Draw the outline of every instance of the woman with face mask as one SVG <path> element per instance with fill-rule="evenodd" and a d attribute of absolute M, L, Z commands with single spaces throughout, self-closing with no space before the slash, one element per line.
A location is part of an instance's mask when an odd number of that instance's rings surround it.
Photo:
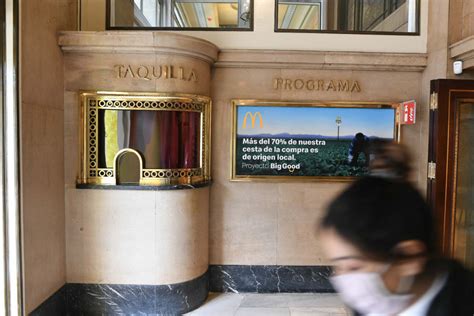
<path fill-rule="evenodd" d="M 415 188 L 402 177 L 379 176 L 377 171 L 371 176 L 362 178 L 354 182 L 329 205 L 328 210 L 321 222 L 319 231 L 322 248 L 335 270 L 330 280 L 344 302 L 354 310 L 355 315 L 448 316 L 474 316 L 474 275 L 455 261 L 441 258 L 436 255 L 433 222 L 431 211 L 422 197 Z M 390 164 L 385 164 L 384 169 L 390 168 Z"/>

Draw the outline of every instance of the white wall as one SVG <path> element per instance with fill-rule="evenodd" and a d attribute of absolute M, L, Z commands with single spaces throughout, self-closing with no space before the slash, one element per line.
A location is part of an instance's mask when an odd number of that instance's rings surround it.
<path fill-rule="evenodd" d="M 194 31 L 180 32 L 181 33 L 209 40 L 222 49 L 264 49 L 297 50 L 344 51 L 385 52 L 426 53 L 427 49 L 428 0 L 421 0 L 421 36 L 379 35 L 324 34 L 308 33 L 274 33 L 274 0 L 254 0 L 254 11 L 255 19 L 253 32 Z M 105 21 L 97 22 L 98 15 L 88 16 L 82 15 L 82 30 L 102 30 L 98 26 L 105 25 Z M 82 9 L 91 12 L 101 12 L 105 6 L 105 0 L 83 0 Z M 88 6 L 96 6 L 98 9 L 92 9 Z M 100 16 L 105 20 L 105 15 Z"/>

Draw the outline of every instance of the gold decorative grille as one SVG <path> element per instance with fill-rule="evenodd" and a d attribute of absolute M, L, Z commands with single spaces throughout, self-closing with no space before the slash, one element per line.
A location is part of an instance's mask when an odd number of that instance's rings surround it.
<path fill-rule="evenodd" d="M 178 94 L 174 95 L 153 93 L 134 94 L 130 93 L 100 92 L 92 93 L 81 93 L 82 115 L 82 151 L 81 175 L 78 180 L 78 184 L 116 185 L 118 176 L 115 162 L 120 153 L 131 148 L 126 148 L 116 153 L 113 168 L 100 166 L 99 157 L 101 148 L 99 127 L 100 123 L 99 110 L 153 111 L 195 112 L 200 113 L 198 136 L 199 140 L 199 159 L 197 168 L 153 169 L 147 169 L 142 165 L 139 173 L 140 185 L 161 185 L 192 184 L 210 180 L 210 111 L 211 103 L 208 97 Z"/>
<path fill-rule="evenodd" d="M 121 100 L 107 99 L 104 99 L 96 101 L 91 99 L 91 103 L 95 105 L 97 102 L 97 108 L 106 109 L 128 109 L 151 110 L 164 110 L 187 111 L 191 111 L 202 112 L 203 104 L 198 102 L 181 101 L 169 100 L 155 101 L 149 100 L 150 101 L 136 100 Z"/>

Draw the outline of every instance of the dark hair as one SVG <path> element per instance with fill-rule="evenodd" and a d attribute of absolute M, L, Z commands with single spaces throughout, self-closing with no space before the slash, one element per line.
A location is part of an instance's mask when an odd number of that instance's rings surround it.
<path fill-rule="evenodd" d="M 408 240 L 419 240 L 425 244 L 428 254 L 434 254 L 435 240 L 432 215 L 430 209 L 421 195 L 412 185 L 406 182 L 399 181 L 376 177 L 364 177 L 354 182 L 329 205 L 326 215 L 322 218 L 321 228 L 333 228 L 342 237 L 373 258 L 382 260 L 399 257 L 393 251 L 394 247 L 400 242 Z"/>
<path fill-rule="evenodd" d="M 410 166 L 411 156 L 409 150 L 405 145 L 390 140 L 380 139 L 374 139 L 371 143 L 370 150 L 372 155 L 369 167 L 371 174 L 388 176 L 394 178 L 406 180 L 408 179 L 411 171 L 411 164 Z"/>

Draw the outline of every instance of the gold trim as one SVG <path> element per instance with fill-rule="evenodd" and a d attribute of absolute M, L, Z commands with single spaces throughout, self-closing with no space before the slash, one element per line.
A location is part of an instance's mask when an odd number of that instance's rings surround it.
<path fill-rule="evenodd" d="M 468 98 L 463 98 L 455 100 L 457 101 L 454 105 L 456 114 L 454 130 L 454 146 L 453 150 L 454 158 L 452 162 L 453 166 L 453 176 L 452 181 L 453 187 L 452 194 L 451 217 L 450 230 L 451 234 L 449 235 L 450 251 L 449 255 L 453 257 L 455 256 L 456 242 L 456 226 L 457 204 L 458 171 L 459 161 L 459 141 L 460 135 L 461 105 L 467 103 L 474 103 L 474 99 Z M 473 90 L 454 89 L 449 91 L 448 114 L 447 148 L 446 171 L 446 181 L 449 181 L 449 168 L 450 138 L 450 130 L 449 125 L 451 114 L 452 96 L 452 92 L 474 92 Z M 446 204 L 447 202 L 447 195 L 449 192 L 445 189 L 445 213 L 448 209 Z M 446 228 L 444 226 L 443 231 L 444 236 L 447 236 Z M 446 214 L 444 214 L 444 221 L 446 224 Z M 450 182 L 446 182 L 446 186 L 448 186 Z"/>
<path fill-rule="evenodd" d="M 80 133 L 81 159 L 80 174 L 77 179 L 78 184 L 89 184 L 116 185 L 116 162 L 117 156 L 126 151 L 136 151 L 129 148 L 121 149 L 114 157 L 114 168 L 99 168 L 98 161 L 98 152 L 99 140 L 98 129 L 99 109 L 163 111 L 196 112 L 201 113 L 200 136 L 200 159 L 199 168 L 187 169 L 143 169 L 143 161 L 139 152 L 141 166 L 140 177 L 140 185 L 155 185 L 192 184 L 210 180 L 211 167 L 210 160 L 210 135 L 211 101 L 209 97 L 189 94 L 110 92 L 106 91 L 90 92 L 80 92 L 81 112 L 81 128 Z"/>
<path fill-rule="evenodd" d="M 448 95 L 448 102 L 447 107 L 448 115 L 447 119 L 448 125 L 446 143 L 446 156 L 445 177 L 444 200 L 443 223 L 447 223 L 448 209 L 451 213 L 449 229 L 450 234 L 448 234 L 448 228 L 446 224 L 443 224 L 443 229 L 441 233 L 443 252 L 452 257 L 454 254 L 455 214 L 456 200 L 457 196 L 454 189 L 451 204 L 448 208 L 448 192 L 447 188 L 450 183 L 449 177 L 450 163 L 454 163 L 457 167 L 457 151 L 454 152 L 454 161 L 451 162 L 449 158 L 450 150 L 452 145 L 450 141 L 451 131 L 450 127 L 452 104 L 452 96 L 453 92 L 473 92 L 473 90 L 461 89 L 450 89 Z M 458 118 L 456 118 L 455 127 L 455 147 L 458 140 Z M 453 186 L 457 184 L 457 171 L 456 168 L 453 172 Z M 446 249 L 446 240 L 449 244 L 449 249 Z"/>
<path fill-rule="evenodd" d="M 450 183 L 449 177 L 450 163 L 454 163 L 453 178 L 453 188 L 457 183 L 457 168 L 456 170 L 457 162 L 457 152 L 454 150 L 454 161 L 450 162 L 449 156 L 452 145 L 450 141 L 451 133 L 450 123 L 451 119 L 452 101 L 452 96 L 453 92 L 473 92 L 473 90 L 459 89 L 450 89 L 448 96 L 448 109 L 447 107 L 448 114 L 447 121 L 448 123 L 446 143 L 446 160 L 445 175 L 444 202 L 443 223 L 446 223 L 448 215 L 450 215 L 450 221 L 449 230 L 450 234 L 449 235 L 447 225 L 443 225 L 442 237 L 443 243 L 443 252 L 447 253 L 449 251 L 448 255 L 452 257 L 454 254 L 455 214 L 456 200 L 457 198 L 456 191 L 454 189 L 451 204 L 448 208 L 448 195 L 449 193 L 447 189 Z M 458 140 L 458 118 L 456 118 L 455 127 L 455 142 L 454 147 Z M 446 244 L 445 240 L 449 240 L 449 249 L 445 249 Z M 450 214 L 448 214 L 448 210 L 450 210 Z"/>
<path fill-rule="evenodd" d="M 330 182 L 344 182 L 353 181 L 355 177 L 312 176 L 242 176 L 236 175 L 236 168 L 235 164 L 236 158 L 237 112 L 237 106 L 252 106 L 285 107 L 328 107 L 351 108 L 391 108 L 395 110 L 394 121 L 394 139 L 399 143 L 401 138 L 399 114 L 400 110 L 400 103 L 396 102 L 392 103 L 384 102 L 348 102 L 332 101 L 328 102 L 322 101 L 278 101 L 250 99 L 233 99 L 231 102 L 232 107 L 231 112 L 231 122 L 230 161 L 230 181 L 235 182 L 319 182 L 323 181 Z"/>

